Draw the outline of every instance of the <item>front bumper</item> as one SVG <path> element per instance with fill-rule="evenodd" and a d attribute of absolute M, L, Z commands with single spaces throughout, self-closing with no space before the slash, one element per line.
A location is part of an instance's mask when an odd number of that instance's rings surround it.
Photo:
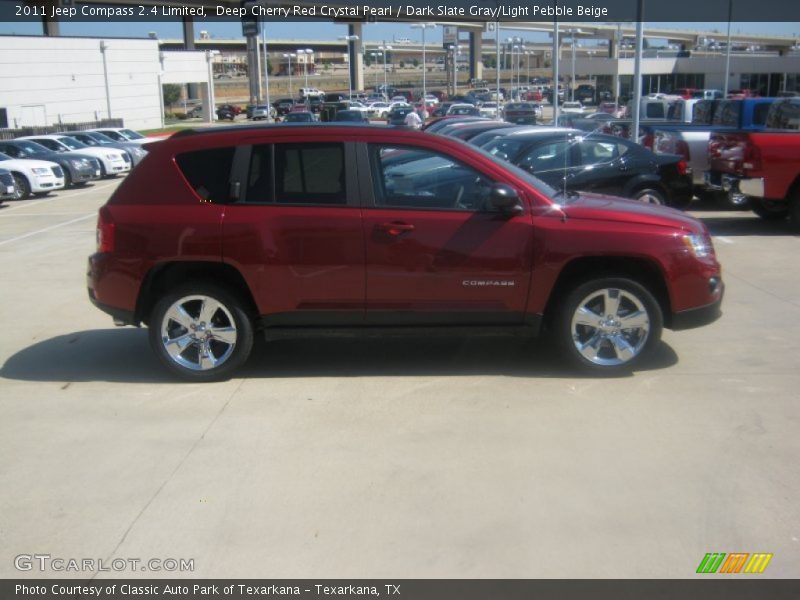
<path fill-rule="evenodd" d="M 718 284 L 718 297 L 713 303 L 700 307 L 676 312 L 671 315 L 670 329 L 677 331 L 695 328 L 703 326 L 712 323 L 722 316 L 721 306 L 724 295 L 724 284 L 720 278 Z"/>
<path fill-rule="evenodd" d="M 64 188 L 65 186 L 65 181 L 64 177 L 45 176 L 41 177 L 33 177 L 31 183 L 31 191 L 35 193 L 51 191 Z"/>
<path fill-rule="evenodd" d="M 78 183 L 95 180 L 100 177 L 100 171 L 92 166 L 80 167 L 76 167 L 72 166 L 70 169 L 71 178 L 73 183 Z"/>

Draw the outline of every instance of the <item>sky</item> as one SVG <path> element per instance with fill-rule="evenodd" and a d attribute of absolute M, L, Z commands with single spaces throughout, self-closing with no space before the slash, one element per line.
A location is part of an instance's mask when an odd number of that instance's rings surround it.
<path fill-rule="evenodd" d="M 144 23 L 120 22 L 103 23 L 61 23 L 61 34 L 67 36 L 112 37 L 146 37 L 150 31 L 155 31 L 160 39 L 182 38 L 180 22 L 148 22 Z M 327 22 L 305 22 L 280 22 L 267 24 L 267 38 L 283 40 L 300 39 L 333 40 L 348 33 L 346 25 Z M 365 25 L 363 37 L 367 41 L 389 41 L 397 37 L 404 37 L 416 41 L 421 41 L 420 31 L 405 23 L 377 23 Z M 781 35 L 800 35 L 800 22 L 784 23 L 734 23 L 733 32 Z M 241 25 L 236 22 L 214 22 L 195 25 L 195 35 L 202 29 L 207 30 L 213 38 L 228 39 L 241 39 Z M 39 35 L 42 27 L 37 23 L 0 22 L 0 34 Z M 647 25 L 679 29 L 696 29 L 726 31 L 727 22 L 705 23 L 676 22 L 672 23 L 651 23 Z M 503 36 L 520 35 L 531 41 L 545 41 L 549 39 L 547 33 L 518 32 L 502 29 Z M 441 28 L 426 34 L 426 40 L 432 43 L 441 42 Z"/>

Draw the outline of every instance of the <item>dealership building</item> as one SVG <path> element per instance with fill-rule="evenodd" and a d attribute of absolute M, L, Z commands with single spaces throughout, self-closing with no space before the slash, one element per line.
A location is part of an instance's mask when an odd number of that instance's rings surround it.
<path fill-rule="evenodd" d="M 65 37 L 59 35 L 58 22 L 44 21 L 42 36 L 0 36 L 0 130 L 92 122 L 104 119 L 123 119 L 126 126 L 143 130 L 163 126 L 163 83 L 192 84 L 192 96 L 201 98 L 205 117 L 211 120 L 214 101 L 214 78 L 233 65 L 250 74 L 251 99 L 264 100 L 261 87 L 262 61 L 255 36 L 233 40 L 218 40 L 195 34 L 192 18 L 183 18 L 183 40 Z M 763 95 L 800 91 L 800 52 L 795 38 L 734 33 L 730 64 L 726 74 L 726 57 L 719 43 L 708 41 L 724 39 L 719 33 L 645 28 L 645 40 L 657 40 L 664 45 L 659 51 L 652 43 L 642 58 L 643 92 L 667 92 L 681 87 L 725 89 L 749 88 Z M 463 52 L 470 76 L 481 79 L 486 66 L 500 58 L 500 65 L 517 65 L 517 72 L 552 65 L 552 45 L 540 38 L 552 34 L 552 23 L 517 23 L 501 23 L 499 35 L 486 23 L 438 23 L 438 41 L 432 33 L 428 36 L 428 65 L 446 58 L 446 36 Z M 635 63 L 630 49 L 633 26 L 571 24 L 562 22 L 560 29 L 559 63 L 561 75 L 592 79 L 598 86 L 630 96 Z M 376 52 L 382 42 L 368 42 L 369 23 L 348 24 L 350 41 L 267 41 L 274 74 L 286 76 L 290 63 L 281 58 L 299 44 L 312 52 L 292 65 L 293 74 L 318 68 L 323 62 L 347 62 L 354 89 L 365 89 L 364 57 Z M 408 61 L 422 58 L 422 45 L 406 40 L 393 46 L 393 56 Z M 524 34 L 537 32 L 538 42 L 526 42 Z M 507 82 L 509 69 L 500 73 Z M 502 39 L 498 56 L 497 38 Z"/>

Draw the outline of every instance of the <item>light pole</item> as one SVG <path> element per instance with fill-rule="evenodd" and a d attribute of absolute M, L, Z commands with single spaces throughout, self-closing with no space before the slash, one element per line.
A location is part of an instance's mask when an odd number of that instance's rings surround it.
<path fill-rule="evenodd" d="M 457 96 L 458 74 L 458 57 L 460 54 L 461 46 L 455 42 L 452 47 L 453 74 L 453 96 Z"/>
<path fill-rule="evenodd" d="M 423 50 L 422 54 L 423 72 L 423 80 L 422 99 L 423 107 L 426 107 L 426 73 L 427 69 L 426 62 L 426 42 L 425 31 L 429 28 L 435 28 L 438 26 L 434 23 L 420 23 L 418 24 L 412 24 L 411 27 L 417 29 L 421 29 L 422 35 L 422 42 Z"/>
<path fill-rule="evenodd" d="M 289 96 L 293 98 L 292 81 L 292 74 L 291 59 L 297 55 L 289 53 L 283 53 L 283 57 L 288 59 L 288 64 L 289 86 Z"/>
<path fill-rule="evenodd" d="M 348 73 L 349 93 L 348 100 L 352 99 L 352 73 L 353 65 L 352 52 L 353 46 L 352 42 L 359 40 L 359 35 L 346 35 L 339 38 L 341 40 L 346 40 L 348 44 Z"/>
<path fill-rule="evenodd" d="M 383 53 L 381 52 L 373 52 L 369 54 L 373 57 L 375 63 L 377 65 L 379 61 L 378 62 L 379 57 L 381 57 Z M 377 93 L 379 85 L 378 76 L 378 72 L 376 68 L 375 70 L 375 90 Z"/>
<path fill-rule="evenodd" d="M 496 31 L 495 39 L 496 45 L 496 94 L 495 99 L 497 103 L 497 113 L 499 119 L 501 102 L 500 98 L 500 25 L 499 20 L 495 23 Z"/>
<path fill-rule="evenodd" d="M 731 60 L 731 29 L 733 6 L 733 0 L 729 0 L 729 8 L 727 34 L 726 56 L 725 65 L 724 86 L 723 97 L 727 98 L 729 90 L 730 64 Z"/>
<path fill-rule="evenodd" d="M 384 41 L 384 45 L 377 47 L 383 54 L 384 83 L 384 88 L 383 92 L 386 96 L 388 101 L 388 90 L 387 67 L 387 57 L 388 51 L 390 51 L 394 48 L 390 45 L 385 45 Z"/>
<path fill-rule="evenodd" d="M 525 45 L 521 44 L 519 47 L 518 59 L 517 80 L 517 86 L 519 90 L 521 87 L 521 65 L 522 55 L 528 53 Z M 521 96 L 521 89 L 520 94 Z"/>
<path fill-rule="evenodd" d="M 265 83 L 266 101 L 268 118 L 267 120 L 269 121 L 271 103 L 270 103 L 269 80 L 268 54 L 266 36 L 266 27 L 262 25 L 262 40 L 264 60 L 264 69 Z"/>
<path fill-rule="evenodd" d="M 299 55 L 304 55 L 303 63 L 304 69 L 305 87 L 308 88 L 308 60 L 311 54 L 313 54 L 313 49 L 299 49 L 296 52 L 299 61 Z"/>

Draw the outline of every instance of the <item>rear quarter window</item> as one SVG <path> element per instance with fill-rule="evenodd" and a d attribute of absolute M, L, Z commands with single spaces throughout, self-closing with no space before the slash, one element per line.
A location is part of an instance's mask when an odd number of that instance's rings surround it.
<path fill-rule="evenodd" d="M 223 147 L 189 152 L 176 155 L 175 159 L 176 163 L 193 190 L 204 202 L 219 203 L 228 203 L 235 200 L 231 195 L 231 171 L 236 147 Z"/>

